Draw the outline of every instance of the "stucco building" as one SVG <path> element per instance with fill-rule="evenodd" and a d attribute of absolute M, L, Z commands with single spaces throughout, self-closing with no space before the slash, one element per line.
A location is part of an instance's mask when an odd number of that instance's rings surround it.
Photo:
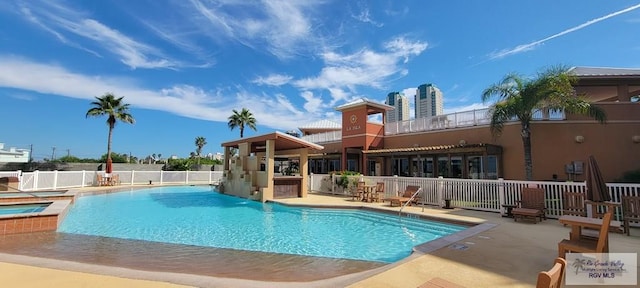
<path fill-rule="evenodd" d="M 361 99 L 335 108 L 342 113 L 341 131 L 313 133 L 301 127 L 304 140 L 322 145 L 324 149 L 309 152 L 309 172 L 324 173 L 341 170 L 357 171 L 367 175 L 392 175 L 405 176 L 492 179 L 525 179 L 523 148 L 519 120 L 505 124 L 501 137 L 496 137 L 491 133 L 488 109 L 476 110 L 389 123 L 385 119 L 386 112 L 392 110 L 391 106 L 365 99 Z M 552 180 L 556 176 L 558 180 L 584 181 L 584 165 L 590 155 L 595 155 L 606 181 L 611 182 L 629 171 L 640 169 L 640 103 L 636 100 L 640 92 L 640 69 L 577 67 L 570 70 L 579 80 L 575 87 L 576 92 L 584 95 L 594 104 L 604 109 L 607 115 L 606 123 L 602 124 L 588 117 L 557 112 L 536 111 L 531 130 L 533 173 L 534 180 Z M 370 122 L 372 114 L 382 114 L 382 123 Z M 315 127 L 315 131 L 321 131 L 321 127 Z"/>

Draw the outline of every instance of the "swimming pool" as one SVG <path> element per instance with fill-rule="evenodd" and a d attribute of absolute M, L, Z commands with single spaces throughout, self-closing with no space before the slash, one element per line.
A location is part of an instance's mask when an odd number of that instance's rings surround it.
<path fill-rule="evenodd" d="M 265 252 L 383 262 L 394 262 L 408 256 L 414 246 L 466 229 L 462 226 L 416 219 L 401 218 L 397 216 L 359 210 L 301 208 L 269 203 L 262 203 L 220 194 L 207 187 L 180 186 L 176 187 L 164 187 L 133 191 L 80 197 L 69 212 L 57 232 L 169 243 Z"/>
<path fill-rule="evenodd" d="M 0 205 L 0 215 L 19 214 L 34 213 L 41 212 L 51 204 L 49 203 L 42 204 L 16 204 L 4 205 Z"/>

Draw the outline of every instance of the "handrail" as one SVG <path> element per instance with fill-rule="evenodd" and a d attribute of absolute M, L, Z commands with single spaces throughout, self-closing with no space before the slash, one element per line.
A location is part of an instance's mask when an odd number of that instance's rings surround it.
<path fill-rule="evenodd" d="M 417 191 L 410 197 L 409 201 L 408 201 L 402 205 L 399 211 L 399 216 L 401 216 L 401 211 L 402 213 L 403 208 L 410 204 L 417 195 L 422 191 L 422 187 L 419 187 Z"/>

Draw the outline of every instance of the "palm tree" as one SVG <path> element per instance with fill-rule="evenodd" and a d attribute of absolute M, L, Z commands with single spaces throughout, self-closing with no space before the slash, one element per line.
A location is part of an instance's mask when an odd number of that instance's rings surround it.
<path fill-rule="evenodd" d="M 490 107 L 491 129 L 494 136 L 499 136 L 505 123 L 517 119 L 521 125 L 521 135 L 523 143 L 526 180 L 532 180 L 531 131 L 531 121 L 536 110 L 547 111 L 563 111 L 574 114 L 588 115 L 603 124 L 606 120 L 606 115 L 603 109 L 590 103 L 581 95 L 576 95 L 573 86 L 578 79 L 569 72 L 567 68 L 562 66 L 556 66 L 539 72 L 536 78 L 530 79 L 524 78 L 516 74 L 508 74 L 499 82 L 490 86 L 483 91 L 482 98 L 484 103 L 493 97 L 497 97 L 498 101 Z"/>
<path fill-rule="evenodd" d="M 248 109 L 242 108 L 241 113 L 234 109 L 232 115 L 228 117 L 229 120 L 228 125 L 231 130 L 239 126 L 240 133 L 240 137 L 243 138 L 245 125 L 257 132 L 256 124 L 256 120 Z"/>
<path fill-rule="evenodd" d="M 199 136 L 195 138 L 196 152 L 196 156 L 198 157 L 197 164 L 200 165 L 200 158 L 202 149 L 207 143 L 205 138 L 201 136 Z"/>
<path fill-rule="evenodd" d="M 131 114 L 129 114 L 129 104 L 122 103 L 123 97 L 116 98 L 112 93 L 107 93 L 100 97 L 94 97 L 98 101 L 91 102 L 92 107 L 86 112 L 86 117 L 90 116 L 95 117 L 107 115 L 108 117 L 106 122 L 109 128 L 108 136 L 107 155 L 107 170 L 109 170 L 112 161 L 111 156 L 112 135 L 115 125 L 118 120 L 127 123 L 133 124 L 135 120 Z"/>

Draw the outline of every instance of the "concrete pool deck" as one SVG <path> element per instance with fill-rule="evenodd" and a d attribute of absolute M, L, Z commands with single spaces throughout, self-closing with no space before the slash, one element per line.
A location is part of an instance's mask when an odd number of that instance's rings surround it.
<path fill-rule="evenodd" d="M 184 274 L 160 273 L 84 264 L 15 255 L 0 254 L 0 272 L 2 283 L 8 287 L 207 287 L 332 287 L 417 287 L 435 277 L 468 287 L 534 287 L 538 271 L 549 270 L 557 253 L 557 243 L 569 235 L 570 227 L 565 227 L 556 220 L 550 219 L 537 224 L 525 222 L 515 222 L 510 218 L 504 218 L 495 213 L 457 209 L 449 210 L 427 206 L 422 213 L 422 207 L 406 207 L 406 212 L 452 221 L 496 224 L 491 228 L 426 254 L 418 252 L 404 260 L 373 270 L 310 283 L 299 282 L 281 283 L 235 280 Z M 277 201 L 289 205 L 368 207 L 398 212 L 399 207 L 389 207 L 387 203 L 366 203 L 354 201 L 346 197 L 311 194 L 306 198 L 281 199 Z M 634 228 L 631 232 L 632 236 L 610 233 L 610 252 L 640 253 L 640 229 Z"/>

